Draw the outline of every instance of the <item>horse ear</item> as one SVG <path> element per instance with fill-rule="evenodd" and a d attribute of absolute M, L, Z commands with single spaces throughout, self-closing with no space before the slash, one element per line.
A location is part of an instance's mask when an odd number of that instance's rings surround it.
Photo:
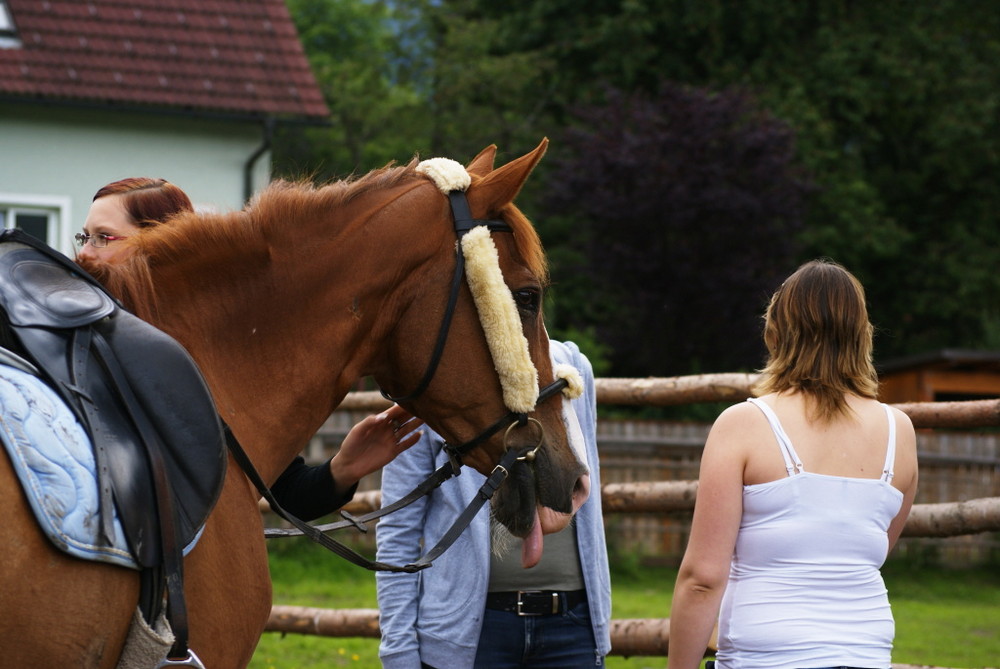
<path fill-rule="evenodd" d="M 519 192 L 530 174 L 546 152 L 549 139 L 545 138 L 533 151 L 485 175 L 468 190 L 468 197 L 471 207 L 476 210 L 494 211 L 512 202 Z"/>
<path fill-rule="evenodd" d="M 470 174 L 478 176 L 484 176 L 493 170 L 494 161 L 497 149 L 496 145 L 492 144 L 481 151 L 468 165 L 466 169 Z"/>

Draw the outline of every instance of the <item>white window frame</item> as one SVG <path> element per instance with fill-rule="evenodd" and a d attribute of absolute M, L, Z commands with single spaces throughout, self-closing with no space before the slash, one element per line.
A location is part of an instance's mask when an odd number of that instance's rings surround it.
<path fill-rule="evenodd" d="M 17 29 L 12 17 L 8 6 L 6 0 L 0 0 L 0 48 L 20 48 L 22 44 L 18 36 Z"/>
<path fill-rule="evenodd" d="M 69 256 L 73 256 L 73 248 L 71 232 L 71 201 L 69 197 L 0 192 L 0 209 L 4 213 L 3 228 L 14 228 L 14 214 L 20 213 L 41 214 L 48 216 L 46 233 L 48 245 Z"/>

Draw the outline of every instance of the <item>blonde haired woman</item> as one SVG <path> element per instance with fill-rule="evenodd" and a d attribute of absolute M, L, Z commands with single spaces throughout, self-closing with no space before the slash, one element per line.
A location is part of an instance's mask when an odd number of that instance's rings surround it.
<path fill-rule="evenodd" d="M 862 285 L 837 263 L 822 260 L 805 263 L 773 295 L 765 317 L 764 340 L 770 356 L 756 388 L 758 397 L 727 409 L 718 417 L 705 444 L 691 534 L 677 580 L 671 611 L 669 669 L 698 668 L 717 619 L 719 625 L 716 669 L 813 669 L 832 667 L 889 669 L 894 624 L 880 568 L 899 536 L 915 496 L 918 475 L 914 430 L 906 415 L 876 401 L 878 380 L 872 364 L 872 335 Z"/>

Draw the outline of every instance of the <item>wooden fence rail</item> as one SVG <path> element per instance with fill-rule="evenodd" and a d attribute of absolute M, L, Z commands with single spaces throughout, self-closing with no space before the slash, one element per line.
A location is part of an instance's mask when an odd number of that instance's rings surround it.
<path fill-rule="evenodd" d="M 349 637 L 380 638 L 378 609 L 353 609 L 335 610 L 296 606 L 274 606 L 265 629 L 269 631 L 333 637 Z M 653 619 L 621 619 L 611 621 L 610 631 L 613 655 L 627 657 L 650 656 L 666 656 L 669 644 L 669 618 Z M 914 665 L 892 664 L 892 669 L 943 669 Z"/>
<path fill-rule="evenodd" d="M 337 610 L 281 605 L 273 607 L 265 631 L 343 638 L 379 638 L 379 611 L 375 609 L 347 609 Z M 669 645 L 669 618 L 651 619 L 620 619 L 610 621 L 611 655 L 626 657 L 667 657 Z M 945 668 L 893 663 L 891 669 L 941 669 Z M 713 655 L 715 648 L 714 641 L 705 656 Z"/>
<path fill-rule="evenodd" d="M 337 637 L 353 637 L 376 638 L 380 637 L 378 609 L 323 609 L 307 607 L 275 605 L 265 627 L 267 631 Z M 986 531 L 1000 531 L 1000 496 L 952 503 L 914 505 L 903 532 L 904 536 L 955 536 Z M 693 508 L 697 490 L 697 481 L 610 484 L 601 490 L 605 513 L 649 511 L 684 510 Z M 666 656 L 669 643 L 669 618 L 651 619 L 617 619 L 611 621 L 612 655 L 629 657 L 636 656 Z M 347 508 L 353 513 L 360 514 L 379 507 L 380 491 L 367 491 L 358 495 Z M 912 665 L 893 665 L 894 669 L 903 669 Z"/>
<path fill-rule="evenodd" d="M 1000 530 L 1000 497 L 990 497 L 957 502 L 926 504 L 914 504 L 903 530 L 902 536 L 913 537 L 952 537 Z M 686 511 L 694 508 L 698 485 L 698 481 L 656 481 L 607 484 L 602 487 L 601 494 L 604 513 L 629 513 Z M 356 516 L 381 508 L 381 491 L 374 490 L 360 493 L 343 508 Z"/>
<path fill-rule="evenodd" d="M 750 396 L 750 388 L 756 375 L 728 373 L 679 377 L 641 379 L 616 378 L 595 378 L 598 405 L 665 406 L 709 402 L 740 401 Z M 971 428 L 1000 426 L 1000 399 L 954 402 L 925 402 L 896 404 L 892 405 L 908 414 L 916 428 Z M 350 392 L 337 409 L 357 411 L 381 411 L 392 405 L 377 392 L 371 391 Z"/>
<path fill-rule="evenodd" d="M 684 377 L 638 379 L 610 378 L 596 379 L 597 401 L 601 404 L 663 406 L 703 402 L 738 401 L 748 397 L 756 374 L 710 374 Z M 1000 497 L 988 497 L 958 502 L 914 505 L 903 532 L 904 537 L 948 537 L 1000 530 Z M 374 609 L 353 609 L 335 610 L 275 605 L 265 629 L 269 631 L 339 637 L 379 638 L 378 611 Z M 697 481 L 654 481 L 605 484 L 601 491 L 604 513 L 622 513 L 686 511 L 693 509 L 698 487 Z M 1000 399 L 963 402 L 915 403 L 893 405 L 909 415 L 916 428 L 972 428 L 1000 426 Z M 622 656 L 666 656 L 669 643 L 669 619 L 619 619 L 611 622 L 612 654 Z M 354 411 L 381 411 L 391 405 L 377 392 L 355 392 L 349 394 L 339 408 Z M 356 514 L 378 508 L 381 502 L 379 490 L 358 493 L 346 509 Z M 893 669 L 917 669 L 916 665 L 894 664 Z"/>

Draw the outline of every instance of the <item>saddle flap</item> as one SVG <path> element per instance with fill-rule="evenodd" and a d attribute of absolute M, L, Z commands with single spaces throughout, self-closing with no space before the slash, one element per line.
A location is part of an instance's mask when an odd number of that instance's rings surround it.
<path fill-rule="evenodd" d="M 94 326 L 110 346 L 147 420 L 160 439 L 161 454 L 169 476 L 179 537 L 185 543 L 194 538 L 220 493 L 226 467 L 227 455 L 221 424 L 210 392 L 198 368 L 185 349 L 168 335 L 129 313 L 120 309 L 113 317 Z M 117 472 L 112 464 L 116 498 L 127 527 L 146 524 L 156 515 L 149 513 L 153 497 L 147 484 L 148 476 L 128 465 Z M 156 525 L 148 525 L 142 535 L 149 537 Z"/>
<path fill-rule="evenodd" d="M 92 323 L 111 314 L 117 307 L 109 296 L 90 284 L 75 277 L 64 268 L 55 264 L 35 249 L 14 244 L 4 244 L 0 260 L 0 300 L 12 325 L 26 327 L 73 328 Z"/>

